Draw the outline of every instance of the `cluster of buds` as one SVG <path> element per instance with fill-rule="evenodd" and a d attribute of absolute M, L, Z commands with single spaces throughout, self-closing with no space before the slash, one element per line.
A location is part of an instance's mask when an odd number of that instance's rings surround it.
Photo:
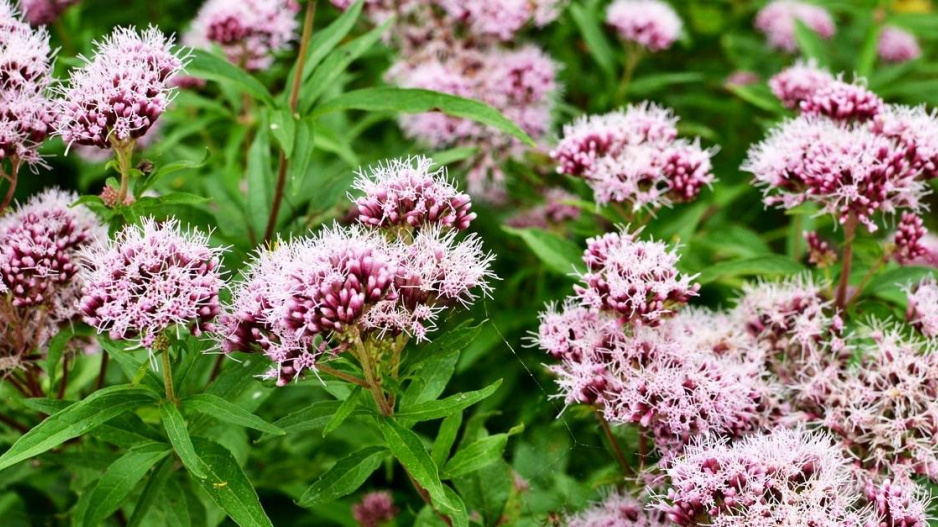
<path fill-rule="evenodd" d="M 354 200 L 357 205 L 355 212 L 359 225 L 326 229 L 314 236 L 281 243 L 276 248 L 261 252 L 247 270 L 245 279 L 234 287 L 232 306 L 222 318 L 218 332 L 223 352 L 260 350 L 277 365 L 269 373 L 282 385 L 310 370 L 315 372 L 320 361 L 349 350 L 358 357 L 388 343 L 401 347 L 410 339 L 427 340 L 441 311 L 471 304 L 490 289 L 492 255 L 485 253 L 477 236 L 456 237 L 474 218 L 468 199 L 447 181 L 445 171 L 435 170 L 429 159 L 419 158 L 392 160 L 360 174 L 355 187 L 365 194 Z"/>
<path fill-rule="evenodd" d="M 922 52 L 917 39 L 914 35 L 902 29 L 892 26 L 887 26 L 882 28 L 877 46 L 878 57 L 885 62 L 890 63 L 900 63 L 914 60 L 920 57 Z"/>
<path fill-rule="evenodd" d="M 515 228 L 537 228 L 545 230 L 558 226 L 568 221 L 575 220 L 581 216 L 581 209 L 574 205 L 567 203 L 579 199 L 562 188 L 555 187 L 547 190 L 543 195 L 544 203 L 523 211 L 508 219 L 508 226 Z"/>
<path fill-rule="evenodd" d="M 773 0 L 758 12 L 755 21 L 756 28 L 765 34 L 770 47 L 791 53 L 797 51 L 798 47 L 796 36 L 796 23 L 799 21 L 816 33 L 823 39 L 831 39 L 835 33 L 836 29 L 832 16 L 823 8 L 814 4 L 793 0 Z"/>
<path fill-rule="evenodd" d="M 885 105 L 882 99 L 866 87 L 864 79 L 856 79 L 852 84 L 843 80 L 843 74 L 835 77 L 828 71 L 818 66 L 814 59 L 806 61 L 800 60 L 772 77 L 768 82 L 773 93 L 786 107 L 801 110 L 803 114 L 823 116 L 839 121 L 869 121 L 884 112 Z"/>
<path fill-rule="evenodd" d="M 809 263 L 819 268 L 826 268 L 831 266 L 837 261 L 838 255 L 829 242 L 821 238 L 817 232 L 805 231 L 804 236 L 807 246 L 807 253 Z"/>
<path fill-rule="evenodd" d="M 20 0 L 20 6 L 23 11 L 24 17 L 29 23 L 35 26 L 51 24 L 57 20 L 67 8 L 80 2 L 80 0 Z"/>
<path fill-rule="evenodd" d="M 609 6 L 606 15 L 606 22 L 624 42 L 634 45 L 652 52 L 656 52 L 669 49 L 680 36 L 683 26 L 681 19 L 670 5 L 660 0 L 617 0 Z"/>
<path fill-rule="evenodd" d="M 906 318 L 910 325 L 927 338 L 938 338 L 938 283 L 934 278 L 928 277 L 918 283 L 907 292 L 907 298 L 908 304 Z"/>
<path fill-rule="evenodd" d="M 616 491 L 610 493 L 600 502 L 594 504 L 585 510 L 566 518 L 566 527 L 602 527 L 623 526 L 646 527 L 666 527 L 670 525 L 663 512 L 646 510 L 646 504 L 623 491 Z"/>
<path fill-rule="evenodd" d="M 704 186 L 709 186 L 714 179 L 711 160 L 715 150 L 702 148 L 698 138 L 692 141 L 677 138 L 677 119 L 670 110 L 648 103 L 641 104 L 603 115 L 584 116 L 565 126 L 562 139 L 550 154 L 558 164 L 557 172 L 584 178 L 593 190 L 596 201 L 600 203 L 629 203 L 635 211 L 644 208 L 654 210 L 671 203 L 692 201 L 697 197 Z"/>

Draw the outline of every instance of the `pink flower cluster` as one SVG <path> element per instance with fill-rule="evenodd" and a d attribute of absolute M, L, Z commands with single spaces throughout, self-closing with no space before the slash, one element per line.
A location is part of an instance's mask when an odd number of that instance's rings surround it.
<path fill-rule="evenodd" d="M 393 520 L 397 515 L 399 510 L 394 504 L 393 497 L 389 491 L 378 491 L 366 494 L 359 503 L 355 504 L 352 509 L 352 515 L 361 527 L 379 527 L 384 524 Z"/>
<path fill-rule="evenodd" d="M 210 48 L 212 44 L 220 46 L 230 62 L 251 71 L 259 71 L 267 68 L 272 64 L 275 54 L 284 50 L 297 38 L 298 23 L 295 18 L 301 7 L 295 0 L 207 0 L 202 6 L 183 40 L 186 45 L 199 48 Z"/>
<path fill-rule="evenodd" d="M 41 162 L 38 152 L 39 146 L 52 130 L 54 115 L 53 105 L 46 96 L 51 79 L 49 36 L 45 29 L 33 29 L 14 15 L 12 8 L 2 0 L 0 12 L 0 26 L 3 30 L 0 34 L 0 163 L 9 159 L 13 166 L 11 172 L 16 173 L 21 164 L 37 164 Z"/>
<path fill-rule="evenodd" d="M 896 27 L 891 26 L 887 26 L 882 28 L 879 38 L 877 49 L 879 57 L 884 61 L 890 63 L 900 63 L 905 62 L 919 58 L 922 52 L 915 35 Z"/>
<path fill-rule="evenodd" d="M 809 99 L 823 86 L 835 81 L 834 77 L 826 70 L 819 67 L 814 59 L 806 61 L 800 60 L 772 77 L 769 81 L 769 86 L 775 96 L 788 108 L 799 108 L 803 102 Z"/>
<path fill-rule="evenodd" d="M 231 309 L 222 317 L 218 335 L 224 352 L 261 350 L 278 366 L 269 374 L 283 384 L 316 367 L 318 361 L 346 350 L 352 342 L 405 334 L 422 341 L 435 327 L 435 321 L 442 311 L 458 306 L 467 306 L 490 290 L 492 256 L 483 251 L 480 239 L 472 234 L 460 239 L 457 232 L 468 224 L 468 203 L 463 203 L 455 189 L 446 182 L 444 171 L 432 171 L 430 161 L 421 157 L 389 161 L 373 170 L 376 179 L 361 179 L 358 186 L 368 193 L 362 198 L 375 214 L 359 212 L 360 225 L 344 228 L 336 226 L 309 237 L 280 243 L 276 248 L 261 252 L 245 273 L 245 279 L 233 288 Z M 413 213 L 423 206 L 428 211 L 438 205 L 448 206 L 459 203 L 446 213 Z M 395 221 L 371 221 L 389 218 L 378 211 L 391 211 Z M 400 228 L 420 227 L 402 237 Z"/>
<path fill-rule="evenodd" d="M 171 82 L 183 66 L 183 61 L 173 51 L 172 40 L 152 27 L 140 33 L 132 28 L 118 28 L 106 39 L 98 44 L 94 58 L 86 61 L 86 66 L 72 72 L 70 83 L 60 91 L 62 98 L 58 103 L 58 115 L 57 132 L 67 144 L 92 145 L 103 148 L 129 144 L 145 135 L 168 106 L 172 95 Z"/>
<path fill-rule="evenodd" d="M 80 0 L 20 0 L 20 6 L 23 11 L 24 17 L 29 23 L 36 26 L 50 24 L 56 20 L 67 8 L 80 2 Z"/>
<path fill-rule="evenodd" d="M 907 299 L 908 303 L 906 318 L 910 324 L 926 337 L 931 338 L 938 337 L 938 282 L 933 278 L 929 277 L 922 280 L 908 291 Z"/>
<path fill-rule="evenodd" d="M 624 41 L 653 52 L 669 49 L 680 36 L 683 26 L 681 19 L 670 5 L 660 0 L 616 0 L 608 7 L 606 15 L 606 22 L 618 35 Z"/>
<path fill-rule="evenodd" d="M 100 332 L 107 332 L 110 338 L 117 340 L 138 339 L 141 346 L 150 349 L 162 334 L 175 326 L 187 326 L 195 336 L 214 329 L 213 321 L 221 309 L 218 296 L 223 283 L 220 266 L 221 249 L 209 247 L 207 236 L 197 231 L 182 231 L 176 219 L 159 222 L 151 218 L 143 218 L 141 225 L 127 225 L 108 244 L 85 250 L 82 276 L 86 285 L 79 305 L 85 321 Z"/>
<path fill-rule="evenodd" d="M 566 518 L 566 527 L 665 527 L 669 525 L 663 513 L 646 510 L 645 504 L 624 492 L 617 491 L 611 493 L 600 502 L 577 514 Z"/>
<path fill-rule="evenodd" d="M 564 127 L 563 137 L 550 155 L 558 164 L 558 172 L 584 178 L 592 188 L 597 202 L 604 204 L 611 202 L 627 202 L 636 210 L 646 207 L 653 210 L 672 203 L 691 201 L 697 197 L 704 186 L 709 186 L 713 180 L 711 158 L 716 151 L 701 148 L 699 139 L 692 141 L 677 138 L 677 119 L 670 110 L 648 103 L 642 104 L 608 114 L 585 116 Z"/>
<path fill-rule="evenodd" d="M 908 477 L 904 475 L 899 475 L 894 480 L 886 479 L 877 484 L 872 478 L 868 479 L 864 486 L 865 499 L 870 503 L 877 518 L 869 527 L 928 527 L 928 513 L 929 499 L 921 487 Z"/>
<path fill-rule="evenodd" d="M 819 268 L 824 268 L 829 267 L 837 261 L 838 256 L 837 252 L 833 249 L 828 241 L 824 240 L 815 232 L 805 232 L 804 236 L 807 246 L 808 262 Z"/>
<path fill-rule="evenodd" d="M 901 264 L 908 264 L 932 257 L 932 250 L 923 243 L 927 232 L 922 219 L 914 213 L 904 212 L 902 215 L 893 238 L 895 249 L 892 257 Z"/>
<path fill-rule="evenodd" d="M 867 121 L 877 116 L 883 111 L 884 103 L 881 98 L 861 84 L 855 83 L 847 83 L 840 79 L 836 79 L 822 84 L 799 105 L 803 114 L 825 116 L 838 121 Z"/>
<path fill-rule="evenodd" d="M 834 22 L 830 15 L 824 8 L 814 4 L 793 0 L 774 0 L 759 11 L 755 19 L 755 27 L 764 33 L 771 47 L 792 53 L 798 50 L 795 34 L 796 20 L 801 22 L 824 39 L 832 38 L 836 30 Z"/>
<path fill-rule="evenodd" d="M 508 226 L 515 228 L 537 228 L 545 230 L 549 229 L 580 217 L 582 211 L 577 206 L 565 203 L 566 202 L 579 199 L 562 188 L 554 187 L 543 193 L 544 203 L 519 213 L 508 219 Z"/>
<path fill-rule="evenodd" d="M 802 429 L 777 429 L 766 435 L 754 435 L 731 444 L 716 438 L 704 438 L 692 446 L 665 471 L 670 481 L 666 495 L 659 497 L 656 508 L 666 513 L 670 521 L 682 527 L 709 525 L 724 527 L 742 527 L 796 525 L 827 527 L 872 526 L 870 515 L 858 507 L 858 494 L 854 491 L 849 461 L 828 435 L 807 432 Z"/>
<path fill-rule="evenodd" d="M 823 212 L 833 215 L 842 224 L 853 218 L 872 232 L 878 229 L 873 217 L 878 213 L 895 214 L 904 209 L 916 211 L 922 207 L 921 198 L 927 191 L 925 181 L 927 164 L 919 161 L 918 143 L 913 147 L 904 143 L 895 127 L 886 128 L 873 124 L 839 122 L 823 117 L 805 115 L 785 122 L 771 131 L 767 139 L 751 148 L 742 169 L 753 174 L 757 184 L 764 187 L 765 205 L 777 205 L 789 209 L 806 202 L 816 203 Z M 938 129 L 938 121 L 930 120 L 921 124 Z"/>

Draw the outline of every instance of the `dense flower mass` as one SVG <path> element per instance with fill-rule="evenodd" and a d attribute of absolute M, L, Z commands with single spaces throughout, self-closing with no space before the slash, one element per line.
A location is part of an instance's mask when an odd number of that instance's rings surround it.
<path fill-rule="evenodd" d="M 145 134 L 167 108 L 172 95 L 171 84 L 174 77 L 183 68 L 183 62 L 173 51 L 172 40 L 153 27 L 141 32 L 131 28 L 117 28 L 107 39 L 97 44 L 95 57 L 86 61 L 85 66 L 72 72 L 70 84 L 62 90 L 62 98 L 58 105 L 57 132 L 67 144 L 91 145 L 104 148 L 131 143 Z"/>
<path fill-rule="evenodd" d="M 581 512 L 566 519 L 566 527 L 616 527 L 620 526 L 635 527 L 665 527 L 669 525 L 663 513 L 655 511 L 647 511 L 644 503 L 623 492 L 612 492 L 600 502 L 593 505 Z"/>
<path fill-rule="evenodd" d="M 699 139 L 692 141 L 677 138 L 677 119 L 670 110 L 648 103 L 603 115 L 584 116 L 565 126 L 562 139 L 551 153 L 551 157 L 558 163 L 558 172 L 583 177 L 592 187 L 596 201 L 602 204 L 613 202 L 629 202 L 635 211 L 646 207 L 652 210 L 671 203 L 691 201 L 697 197 L 704 186 L 709 186 L 714 179 L 711 160 L 715 151 L 701 148 Z"/>
<path fill-rule="evenodd" d="M 809 99 L 822 87 L 835 80 L 833 76 L 826 70 L 819 67 L 814 59 L 807 61 L 799 60 L 793 65 L 773 76 L 769 81 L 769 86 L 775 96 L 788 108 L 800 108 L 801 103 Z"/>
<path fill-rule="evenodd" d="M 208 0 L 202 6 L 184 40 L 185 45 L 207 49 L 213 44 L 220 46 L 230 61 L 250 71 L 263 70 L 271 65 L 275 54 L 286 49 L 297 37 L 298 23 L 295 18 L 300 8 L 296 0 Z"/>
<path fill-rule="evenodd" d="M 560 188 L 547 189 L 543 196 L 543 203 L 521 212 L 509 218 L 508 225 L 515 228 L 533 228 L 548 229 L 562 224 L 567 221 L 574 220 L 581 216 L 581 208 L 565 202 L 576 201 L 577 197 Z"/>
<path fill-rule="evenodd" d="M 208 246 L 208 237 L 197 231 L 182 231 L 175 219 L 160 222 L 146 217 L 139 226 L 129 225 L 122 230 L 106 245 L 85 251 L 82 276 L 86 283 L 80 306 L 85 321 L 100 332 L 107 332 L 110 338 L 119 340 L 139 338 L 141 346 L 151 348 L 164 331 L 177 325 L 188 326 L 195 335 L 214 329 L 213 321 L 220 310 L 219 293 L 223 283 L 219 261 L 221 250 Z"/>
<path fill-rule="evenodd" d="M 434 168 L 434 162 L 423 156 L 411 159 L 395 159 L 372 167 L 368 173 L 360 172 L 354 187 L 365 195 L 354 200 L 358 221 L 366 225 L 377 227 L 401 226 L 414 228 L 435 224 L 461 230 L 465 230 L 476 216 L 471 210 L 471 201 L 469 195 L 459 192 L 447 178 L 445 168 Z"/>
<path fill-rule="evenodd" d="M 800 103 L 801 111 L 807 115 L 820 115 L 842 121 L 867 121 L 875 117 L 882 112 L 884 104 L 881 98 L 861 84 L 855 83 L 848 83 L 839 79 L 822 84 Z"/>
<path fill-rule="evenodd" d="M 791 430 L 779 429 L 765 435 L 755 435 L 731 444 L 710 438 L 700 440 L 668 468 L 669 488 L 657 505 L 676 525 L 688 527 L 711 525 L 723 527 L 805 525 L 834 527 L 866 525 L 869 515 L 856 509 L 858 495 L 852 491 L 851 473 L 848 460 L 827 435 L 810 433 L 800 429 Z"/>
<path fill-rule="evenodd" d="M 893 238 L 895 250 L 892 256 L 898 263 L 905 264 L 915 262 L 920 259 L 931 256 L 932 250 L 923 243 L 927 232 L 922 218 L 915 214 L 904 211 L 902 215 Z"/>
<path fill-rule="evenodd" d="M 544 26 L 555 18 L 559 12 L 558 8 L 561 0 L 431 0 L 440 6 L 453 21 L 464 25 L 471 34 L 493 37 L 503 41 L 510 41 L 524 26 L 532 22 L 538 26 Z"/>
<path fill-rule="evenodd" d="M 400 510 L 394 504 L 393 497 L 389 491 L 377 491 L 366 494 L 361 501 L 353 506 L 352 515 L 361 527 L 378 527 L 384 523 L 392 521 Z"/>
<path fill-rule="evenodd" d="M 37 25 L 45 25 L 53 22 L 69 7 L 80 2 L 80 0 L 21 0 L 20 5 L 25 18 L 30 24 Z"/>
<path fill-rule="evenodd" d="M 769 46 L 788 52 L 794 52 L 798 49 L 795 35 L 796 20 L 800 21 L 824 39 L 829 39 L 834 35 L 836 28 L 833 20 L 828 12 L 821 6 L 795 0 L 774 0 L 758 12 L 755 21 L 755 26 L 766 35 Z"/>
<path fill-rule="evenodd" d="M 908 295 L 907 319 L 911 325 L 928 338 L 938 337 L 938 282 L 933 278 L 929 277 L 924 279 L 909 290 Z"/>
<path fill-rule="evenodd" d="M 764 187 L 765 204 L 791 208 L 808 201 L 818 204 L 823 212 L 833 215 L 843 224 L 852 218 L 866 226 L 870 232 L 878 229 L 873 217 L 876 213 L 894 214 L 904 209 L 917 210 L 922 207 L 921 198 L 928 190 L 909 160 L 908 152 L 897 142 L 862 125 L 842 123 L 818 116 L 803 116 L 787 121 L 772 131 L 767 139 L 751 148 L 742 169 L 754 174 L 756 183 Z"/>
<path fill-rule="evenodd" d="M 892 480 L 886 479 L 878 483 L 871 478 L 867 480 L 864 486 L 864 495 L 877 517 L 875 523 L 870 523 L 869 527 L 887 526 L 896 527 L 926 527 L 928 523 L 928 508 L 930 500 L 924 490 L 910 478 L 904 475 L 899 475 Z"/>
<path fill-rule="evenodd" d="M 661 51 L 670 48 L 679 37 L 682 30 L 683 24 L 680 18 L 670 5 L 660 0 L 617 0 L 609 6 L 606 16 L 606 23 L 613 28 L 622 40 L 653 52 Z"/>
<path fill-rule="evenodd" d="M 871 129 L 876 133 L 896 141 L 904 151 L 912 169 L 921 173 L 921 177 L 925 179 L 932 179 L 938 176 L 938 113 L 934 110 L 928 111 L 924 105 L 914 107 L 898 105 L 888 105 L 872 120 Z"/>
<path fill-rule="evenodd" d="M 894 26 L 887 26 L 882 28 L 877 47 L 878 55 L 883 61 L 891 63 L 900 63 L 916 59 L 920 57 L 922 52 L 915 35 Z"/>

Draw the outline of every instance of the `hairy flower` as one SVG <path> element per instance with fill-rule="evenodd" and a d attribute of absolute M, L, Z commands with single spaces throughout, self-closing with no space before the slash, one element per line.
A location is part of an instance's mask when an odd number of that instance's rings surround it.
<path fill-rule="evenodd" d="M 182 231 L 176 219 L 160 222 L 146 217 L 139 226 L 127 225 L 109 244 L 85 250 L 82 275 L 86 285 L 80 305 L 85 321 L 100 332 L 107 332 L 110 338 L 117 340 L 139 338 L 142 347 L 150 348 L 163 332 L 175 325 L 188 326 L 195 335 L 214 330 L 213 320 L 220 311 L 219 292 L 223 284 L 219 261 L 221 250 L 208 246 L 208 237 L 197 231 Z"/>
<path fill-rule="evenodd" d="M 623 41 L 634 44 L 653 52 L 661 51 L 670 48 L 680 36 L 683 24 L 680 18 L 670 5 L 660 0 L 616 0 L 609 7 L 606 14 L 606 23 L 613 28 Z"/>
<path fill-rule="evenodd" d="M 807 61 L 800 60 L 772 77 L 769 81 L 769 86 L 775 96 L 788 108 L 799 108 L 802 102 L 811 98 L 819 89 L 836 79 L 826 70 L 819 67 L 813 58 Z"/>
<path fill-rule="evenodd" d="M 80 0 L 20 0 L 20 6 L 23 11 L 24 17 L 30 24 L 37 25 L 45 25 L 53 22 L 69 7 L 80 2 Z"/>
<path fill-rule="evenodd" d="M 878 55 L 883 61 L 891 63 L 900 63 L 916 59 L 920 57 L 922 52 L 915 35 L 894 26 L 885 26 L 881 30 L 877 47 Z"/>
<path fill-rule="evenodd" d="M 81 251 L 96 246 L 98 238 L 106 238 L 106 232 L 92 213 L 83 207 L 72 208 L 71 204 L 78 199 L 78 195 L 55 189 L 49 189 L 31 199 L 0 219 L 0 286 L 10 293 L 13 306 L 23 307 L 44 305 L 58 307 L 69 303 L 60 299 L 63 294 L 69 296 L 71 302 L 75 302 L 73 285 L 77 280 Z M 53 318 L 60 319 L 70 318 L 75 309 L 67 309 L 68 313 L 52 313 Z"/>
<path fill-rule="evenodd" d="M 766 435 L 755 435 L 730 444 L 716 438 L 704 438 L 692 446 L 666 470 L 670 485 L 665 496 L 660 496 L 656 508 L 666 513 L 670 520 L 680 526 L 689 527 L 708 525 L 723 527 L 807 525 L 825 527 L 862 526 L 867 520 L 867 514 L 858 512 L 855 506 L 858 496 L 852 489 L 849 461 L 827 435 L 810 433 L 800 429 L 777 429 Z"/>
<path fill-rule="evenodd" d="M 559 5 L 562 0 L 432 0 L 447 13 L 452 20 L 465 25 L 469 32 L 476 35 L 493 37 L 508 42 L 529 22 L 533 22 L 538 26 L 544 26 L 559 15 Z"/>
<path fill-rule="evenodd" d="M 822 239 L 817 232 L 805 231 L 804 236 L 807 246 L 808 262 L 815 266 L 821 268 L 829 267 L 837 261 L 838 256 L 837 252 L 833 249 L 828 241 Z"/>
<path fill-rule="evenodd" d="M 635 235 L 623 231 L 589 239 L 583 259 L 587 266 L 587 272 L 583 277 L 584 285 L 574 288 L 584 305 L 616 313 L 623 322 L 654 325 L 673 312 L 674 308 L 686 303 L 689 298 L 696 295 L 700 285 L 691 284 L 692 277 L 678 272 L 675 266 L 680 257 L 661 242 L 638 240 Z"/>
<path fill-rule="evenodd" d="M 394 159 L 370 168 L 369 173 L 360 172 L 354 187 L 365 195 L 354 200 L 358 221 L 365 225 L 384 228 L 400 226 L 414 228 L 430 225 L 438 225 L 459 230 L 465 230 L 476 216 L 471 210 L 471 199 L 467 194 L 459 192 L 452 183 L 448 181 L 445 167 L 434 168 L 433 160 L 419 155 L 417 158 Z"/>
<path fill-rule="evenodd" d="M 96 44 L 96 53 L 93 59 L 85 59 L 85 66 L 72 72 L 69 85 L 62 89 L 62 98 L 59 102 L 57 132 L 67 144 L 93 145 L 102 148 L 129 143 L 143 136 L 168 107 L 172 93 L 171 82 L 183 66 L 183 61 L 173 53 L 172 40 L 152 27 L 140 33 L 132 28 L 117 28 L 107 39 Z"/>
<path fill-rule="evenodd" d="M 908 264 L 930 256 L 932 252 L 923 242 L 928 231 L 924 226 L 924 222 L 918 215 L 904 211 L 902 215 L 893 239 L 895 246 L 895 251 L 892 256 L 895 260 L 901 264 Z"/>
<path fill-rule="evenodd" d="M 855 83 L 847 83 L 839 79 L 822 84 L 799 105 L 805 115 L 822 115 L 839 121 L 867 121 L 875 117 L 883 110 L 884 104 L 881 98 L 861 84 Z"/>
<path fill-rule="evenodd" d="M 647 511 L 644 503 L 623 492 L 617 491 L 609 493 L 601 502 L 593 504 L 585 510 L 566 518 L 566 527 L 665 527 L 669 525 L 663 513 L 655 511 Z"/>
<path fill-rule="evenodd" d="M 864 126 L 847 124 L 816 116 L 804 116 L 788 121 L 771 131 L 767 139 L 751 148 L 742 169 L 754 174 L 756 183 L 764 187 L 765 204 L 791 208 L 806 202 L 814 202 L 842 223 L 853 217 L 873 232 L 879 228 L 872 218 L 876 213 L 893 214 L 902 209 L 918 210 L 921 206 L 921 198 L 926 192 L 925 186 L 911 166 L 904 149 L 896 142 L 874 132 Z"/>
<path fill-rule="evenodd" d="M 910 324 L 928 338 L 938 337 L 938 283 L 933 277 L 926 277 L 907 292 L 908 307 L 906 317 Z"/>
<path fill-rule="evenodd" d="M 764 33 L 771 47 L 792 53 L 798 49 L 795 37 L 795 25 L 797 19 L 824 39 L 829 39 L 834 35 L 836 28 L 833 20 L 827 10 L 817 5 L 793 0 L 774 0 L 759 11 L 755 19 L 755 27 Z"/>
<path fill-rule="evenodd" d="M 361 527 L 377 527 L 393 520 L 400 510 L 394 505 L 393 497 L 389 491 L 377 491 L 365 494 L 360 502 L 356 503 L 352 508 L 352 515 Z"/>
<path fill-rule="evenodd" d="M 295 15 L 301 10 L 296 0 L 208 0 L 203 4 L 184 39 L 184 43 L 192 47 L 208 48 L 213 44 L 220 46 L 230 62 L 252 71 L 267 69 L 273 62 L 274 54 L 286 50 L 297 37 L 298 22 Z"/>
<path fill-rule="evenodd" d="M 895 141 L 905 150 L 905 154 L 913 170 L 918 171 L 923 179 L 932 179 L 938 176 L 938 113 L 934 110 L 930 111 L 926 109 L 924 105 L 915 107 L 896 105 L 887 105 L 881 113 L 874 118 L 871 124 L 871 129 L 876 133 Z"/>
<path fill-rule="evenodd" d="M 871 478 L 866 481 L 864 487 L 865 498 L 872 506 L 877 519 L 875 523 L 868 524 L 872 527 L 884 526 L 891 527 L 928 527 L 928 511 L 930 499 L 922 488 L 907 476 L 899 475 L 894 480 L 886 479 L 878 484 Z"/>

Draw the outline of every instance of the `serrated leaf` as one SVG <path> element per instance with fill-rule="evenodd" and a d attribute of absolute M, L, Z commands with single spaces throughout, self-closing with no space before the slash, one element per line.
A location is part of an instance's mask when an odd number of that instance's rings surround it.
<path fill-rule="evenodd" d="M 327 27 L 316 32 L 310 40 L 308 57 L 304 65 L 303 80 L 305 84 L 323 59 L 336 47 L 355 25 L 362 11 L 365 0 L 357 0 Z"/>
<path fill-rule="evenodd" d="M 193 444 L 199 457 L 203 460 L 208 474 L 207 478 L 197 480 L 198 483 L 217 505 L 223 509 L 233 521 L 242 527 L 274 527 L 261 505 L 255 489 L 231 453 L 220 445 L 211 441 L 195 438 Z"/>
<path fill-rule="evenodd" d="M 384 447 L 368 447 L 339 460 L 305 492 L 299 501 L 300 506 L 307 507 L 329 502 L 350 494 L 358 489 L 381 464 L 387 451 Z"/>
<path fill-rule="evenodd" d="M 706 284 L 720 279 L 729 277 L 757 275 L 762 276 L 781 276 L 797 274 L 807 270 L 803 265 L 789 258 L 777 255 L 765 255 L 718 263 L 705 268 L 700 274 L 695 281 L 701 284 Z"/>
<path fill-rule="evenodd" d="M 536 256 L 551 270 L 564 275 L 569 275 L 583 270 L 582 258 L 583 250 L 575 244 L 564 238 L 552 233 L 538 229 L 531 228 L 525 229 L 519 229 L 508 227 L 503 227 L 503 231 L 521 238 Z"/>
<path fill-rule="evenodd" d="M 107 518 L 117 510 L 140 480 L 144 477 L 151 467 L 169 454 L 170 450 L 166 444 L 153 443 L 132 449 L 112 463 L 100 478 L 92 491 L 84 517 L 84 524 L 90 526 L 99 525 Z"/>
<path fill-rule="evenodd" d="M 113 418 L 125 412 L 154 401 L 155 397 L 151 392 L 133 388 L 127 385 L 119 385 L 96 391 L 83 400 L 72 405 L 50 416 L 17 440 L 0 458 L 0 471 L 26 459 L 39 455 L 75 437 L 81 436 Z"/>
<path fill-rule="evenodd" d="M 458 451 L 444 466 L 442 473 L 444 478 L 450 479 L 466 475 L 485 467 L 503 458 L 505 448 L 509 437 L 523 431 L 523 425 L 519 425 L 506 433 L 498 434 L 479 439 Z"/>
<path fill-rule="evenodd" d="M 204 50 L 194 49 L 191 53 L 190 60 L 186 67 L 186 74 L 200 78 L 220 82 L 233 82 L 255 99 L 261 101 L 270 106 L 274 106 L 274 100 L 267 88 L 259 81 L 224 58 Z"/>
<path fill-rule="evenodd" d="M 494 394 L 502 383 L 501 378 L 487 387 L 477 391 L 461 393 L 439 400 L 420 403 L 404 409 L 396 415 L 400 419 L 419 421 L 425 421 L 444 418 L 459 412 L 485 399 Z"/>
<path fill-rule="evenodd" d="M 246 177 L 248 190 L 247 199 L 248 213 L 253 222 L 255 232 L 263 232 L 270 214 L 270 208 L 273 197 L 273 181 L 274 177 L 271 165 L 270 148 L 270 141 L 266 117 L 262 111 L 261 117 L 254 140 L 247 153 Z"/>
<path fill-rule="evenodd" d="M 160 403 L 160 416 L 170 442 L 186 469 L 196 478 L 203 479 L 207 477 L 204 464 L 196 454 L 183 417 L 176 406 L 168 402 Z"/>
<path fill-rule="evenodd" d="M 421 346 L 407 354 L 401 369 L 408 373 L 412 373 L 434 358 L 450 350 L 461 351 L 478 337 L 484 327 L 484 323 L 472 326 L 470 321 L 466 321 L 456 327 L 435 337 L 430 343 Z"/>
<path fill-rule="evenodd" d="M 454 506 L 448 500 L 436 466 L 418 436 L 391 419 L 379 419 L 378 424 L 387 447 L 394 456 L 415 480 L 427 491 L 436 507 L 446 513 L 453 512 Z"/>
<path fill-rule="evenodd" d="M 204 414 L 224 422 L 258 430 L 267 434 L 280 435 L 286 434 L 283 430 L 246 410 L 241 407 L 213 394 L 206 393 L 194 395 L 185 399 L 182 403 L 184 407 Z"/>
<path fill-rule="evenodd" d="M 469 119 L 491 127 L 517 138 L 530 146 L 535 146 L 533 140 L 518 126 L 495 109 L 481 102 L 429 90 L 385 87 L 363 89 L 347 92 L 323 103 L 313 110 L 312 115 L 316 117 L 343 110 L 360 110 L 374 112 L 390 111 L 404 113 L 441 112 L 454 117 Z"/>

